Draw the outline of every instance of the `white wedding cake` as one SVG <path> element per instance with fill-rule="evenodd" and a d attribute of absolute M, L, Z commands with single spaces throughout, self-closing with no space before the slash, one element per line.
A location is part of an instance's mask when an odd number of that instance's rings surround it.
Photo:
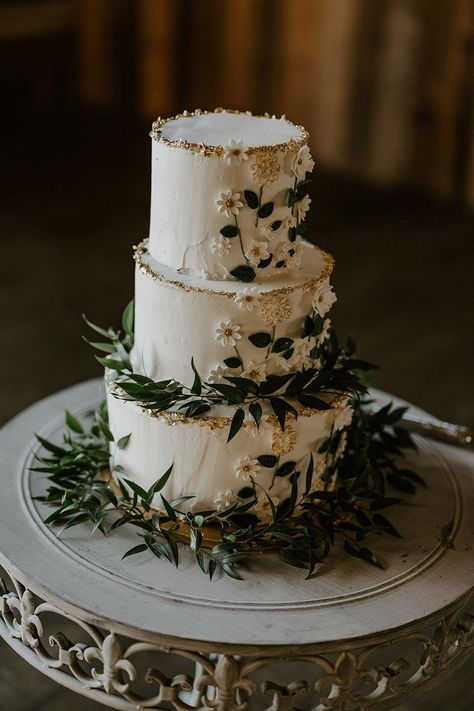
<path fill-rule="evenodd" d="M 321 445 L 350 423 L 352 412 L 344 393 L 322 393 L 315 408 L 313 395 L 294 397 L 284 388 L 294 374 L 318 373 L 331 325 L 326 315 L 336 299 L 329 282 L 334 259 L 302 238 L 311 201 L 307 194 L 308 175 L 315 166 L 309 150 L 307 131 L 282 117 L 255 117 L 248 113 L 218 110 L 209 113 L 198 111 L 154 122 L 152 132 L 152 178 L 150 235 L 135 250 L 136 272 L 134 344 L 130 356 L 133 375 L 141 388 L 158 389 L 156 407 L 129 395 L 134 390 L 121 388 L 121 377 L 108 377 L 108 422 L 115 441 L 130 435 L 124 448 L 113 447 L 113 465 L 146 490 L 173 464 L 172 473 L 161 493 L 168 500 L 194 495 L 182 508 L 223 510 L 253 490 L 257 500 L 252 510 L 262 521 L 269 517 L 268 493 L 276 507 L 288 497 L 295 471 L 304 472 L 297 485 L 304 490 L 307 465 L 312 460 L 312 488 L 321 488 L 328 454 Z M 345 442 L 340 437 L 339 451 L 331 454 L 339 457 Z M 156 495 L 153 506 L 162 508 L 161 499 Z"/>

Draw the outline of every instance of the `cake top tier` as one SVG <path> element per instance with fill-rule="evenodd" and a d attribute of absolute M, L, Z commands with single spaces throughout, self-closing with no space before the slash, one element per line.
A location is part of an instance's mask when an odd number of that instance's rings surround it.
<path fill-rule="evenodd" d="M 300 269 L 300 240 L 306 229 L 305 219 L 310 205 L 307 174 L 312 171 L 314 164 L 307 143 L 308 135 L 304 128 L 291 123 L 286 119 L 217 109 L 214 113 L 198 111 L 155 121 L 152 132 L 152 189 L 149 252 L 157 261 L 181 273 L 202 279 L 231 279 L 248 282 L 276 278 L 281 271 Z"/>
<path fill-rule="evenodd" d="M 308 135 L 304 128 L 293 124 L 284 117 L 278 118 L 274 116 L 253 116 L 252 114 L 233 111 L 217 110 L 213 112 L 186 112 L 171 119 L 159 119 L 153 124 L 152 137 L 169 144 L 202 151 L 204 146 L 217 154 L 225 152 L 225 147 L 233 140 L 241 140 L 250 154 L 256 150 L 294 148 L 296 143 L 302 145 L 307 139 Z"/>

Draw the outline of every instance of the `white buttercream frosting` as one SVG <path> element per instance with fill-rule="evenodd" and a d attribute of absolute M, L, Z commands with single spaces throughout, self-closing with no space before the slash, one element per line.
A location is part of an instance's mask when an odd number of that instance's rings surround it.
<path fill-rule="evenodd" d="M 171 423 L 164 417 L 155 417 L 135 403 L 120 400 L 108 393 L 109 425 L 116 441 L 122 436 L 131 433 L 127 447 L 113 450 L 113 462 L 125 470 L 120 476 L 130 478 L 147 490 L 172 463 L 172 474 L 162 493 L 168 501 L 187 494 L 197 497 L 191 504 L 194 508 L 213 508 L 219 492 L 236 492 L 249 484 L 250 475 L 268 492 L 282 500 L 288 497 L 290 488 L 289 477 L 276 477 L 273 483 L 274 468 L 267 468 L 259 464 L 258 457 L 265 454 L 272 454 L 281 431 L 276 422 L 263 426 L 257 437 L 245 427 L 227 444 L 229 425 L 221 428 L 206 426 L 204 418 L 193 423 L 178 421 Z M 291 450 L 279 457 L 278 467 L 288 461 L 297 462 L 299 469 L 305 472 L 310 453 L 313 453 L 314 471 L 322 475 L 326 454 L 317 453 L 320 445 L 330 434 L 336 410 L 327 410 L 300 417 L 291 423 Z M 223 406 L 215 410 L 231 418 L 233 412 L 231 408 Z M 153 504 L 161 508 L 159 495 Z M 313 485 L 317 488 L 317 474 Z M 306 484 L 301 476 L 301 487 Z"/>
<path fill-rule="evenodd" d="M 213 146 L 225 146 L 232 140 L 240 140 L 248 147 L 256 147 L 268 145 L 276 145 L 293 140 L 299 140 L 302 136 L 301 128 L 294 125 L 288 121 L 274 117 L 257 117 L 244 113 L 230 113 L 224 112 L 206 113 L 190 116 L 183 116 L 167 121 L 160 130 L 164 138 L 171 140 L 183 140 L 193 143 L 202 143 Z"/>
<path fill-rule="evenodd" d="M 281 250 L 281 242 L 288 242 L 288 226 L 304 219 L 309 200 L 303 197 L 296 203 L 289 205 L 289 193 L 314 165 L 305 151 L 303 162 L 298 163 L 298 156 L 306 137 L 303 129 L 284 119 L 252 116 L 248 114 L 219 112 L 184 116 L 166 121 L 157 129 L 160 139 L 152 141 L 152 181 L 149 249 L 154 258 L 173 269 L 185 271 L 201 278 L 223 279 L 237 267 L 251 265 L 261 278 L 273 278 L 281 266 L 282 253 L 287 269 L 297 269 L 299 256 Z M 235 234 L 221 234 L 221 230 L 230 228 L 236 230 Z M 261 250 L 256 249 L 255 242 L 261 242 Z"/>
<path fill-rule="evenodd" d="M 135 288 L 135 343 L 131 359 L 137 371 L 155 379 L 173 378 L 188 386 L 192 384 L 191 358 L 204 379 L 229 357 L 240 357 L 244 371 L 252 364 L 252 370 L 268 358 L 266 350 L 255 346 L 248 337 L 259 332 L 271 333 L 274 339 L 285 337 L 299 339 L 305 317 L 312 312 L 314 295 L 327 281 L 326 274 L 333 264 L 327 254 L 308 243 L 303 243 L 303 267 L 298 274 L 281 273 L 277 279 L 251 286 L 233 281 L 206 281 L 187 275 L 179 275 L 158 263 L 148 254 L 142 255 L 142 264 L 150 267 L 151 273 L 145 273 L 137 264 Z M 279 372 L 305 365 L 302 353 L 304 346 L 300 344 L 291 361 L 286 361 L 276 354 L 270 360 L 266 373 Z M 253 309 L 242 308 L 245 297 L 250 298 Z"/>

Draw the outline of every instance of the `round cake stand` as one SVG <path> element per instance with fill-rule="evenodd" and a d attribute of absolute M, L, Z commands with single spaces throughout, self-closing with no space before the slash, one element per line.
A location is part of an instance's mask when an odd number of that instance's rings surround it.
<path fill-rule="evenodd" d="M 136 532 L 123 527 L 108 539 L 85 525 L 68 530 L 59 538 L 41 522 L 48 511 L 33 499 L 45 490 L 45 480 L 30 470 L 36 446 L 32 433 L 60 439 L 65 408 L 85 419 L 100 399 L 99 381 L 91 381 L 66 390 L 29 408 L 1 431 L 0 562 L 5 572 L 1 593 L 0 633 L 16 652 L 45 674 L 73 690 L 116 709 L 216 709 L 220 711 L 245 711 L 249 707 L 275 710 L 308 709 L 312 711 L 391 708 L 435 685 L 461 664 L 473 648 L 474 524 L 474 456 L 467 452 L 419 439 L 419 453 L 412 456 L 409 464 L 424 476 L 428 487 L 391 511 L 390 518 L 403 535 L 403 540 L 382 536 L 372 544 L 385 566 L 382 571 L 336 551 L 314 579 L 304 580 L 304 572 L 284 566 L 273 554 L 255 555 L 242 582 L 225 577 L 209 582 L 183 549 L 179 569 L 145 554 L 122 560 L 123 553 L 138 541 Z"/>

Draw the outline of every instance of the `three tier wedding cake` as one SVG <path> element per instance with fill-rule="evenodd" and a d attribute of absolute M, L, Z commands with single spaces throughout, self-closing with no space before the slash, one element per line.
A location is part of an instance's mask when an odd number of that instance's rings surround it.
<path fill-rule="evenodd" d="M 152 132 L 152 171 L 150 238 L 136 247 L 135 323 L 129 375 L 108 372 L 108 412 L 110 429 L 116 441 L 126 441 L 126 446 L 113 448 L 114 467 L 145 490 L 172 464 L 172 473 L 160 493 L 169 501 L 192 495 L 182 508 L 225 510 L 238 500 L 251 499 L 250 511 L 263 521 L 268 520 L 271 504 L 281 506 L 292 490 L 327 488 L 328 456 L 335 462 L 344 450 L 344 436 L 338 436 L 338 446 L 330 451 L 324 444 L 350 424 L 352 413 L 344 387 L 332 388 L 320 375 L 331 357 L 331 325 L 327 315 L 336 298 L 329 281 L 333 266 L 332 257 L 303 239 L 309 207 L 308 176 L 314 167 L 305 130 L 283 118 L 219 110 L 210 113 L 198 111 L 154 122 Z M 305 475 L 311 462 L 311 483 Z M 153 506 L 163 507 L 157 494 Z"/>

